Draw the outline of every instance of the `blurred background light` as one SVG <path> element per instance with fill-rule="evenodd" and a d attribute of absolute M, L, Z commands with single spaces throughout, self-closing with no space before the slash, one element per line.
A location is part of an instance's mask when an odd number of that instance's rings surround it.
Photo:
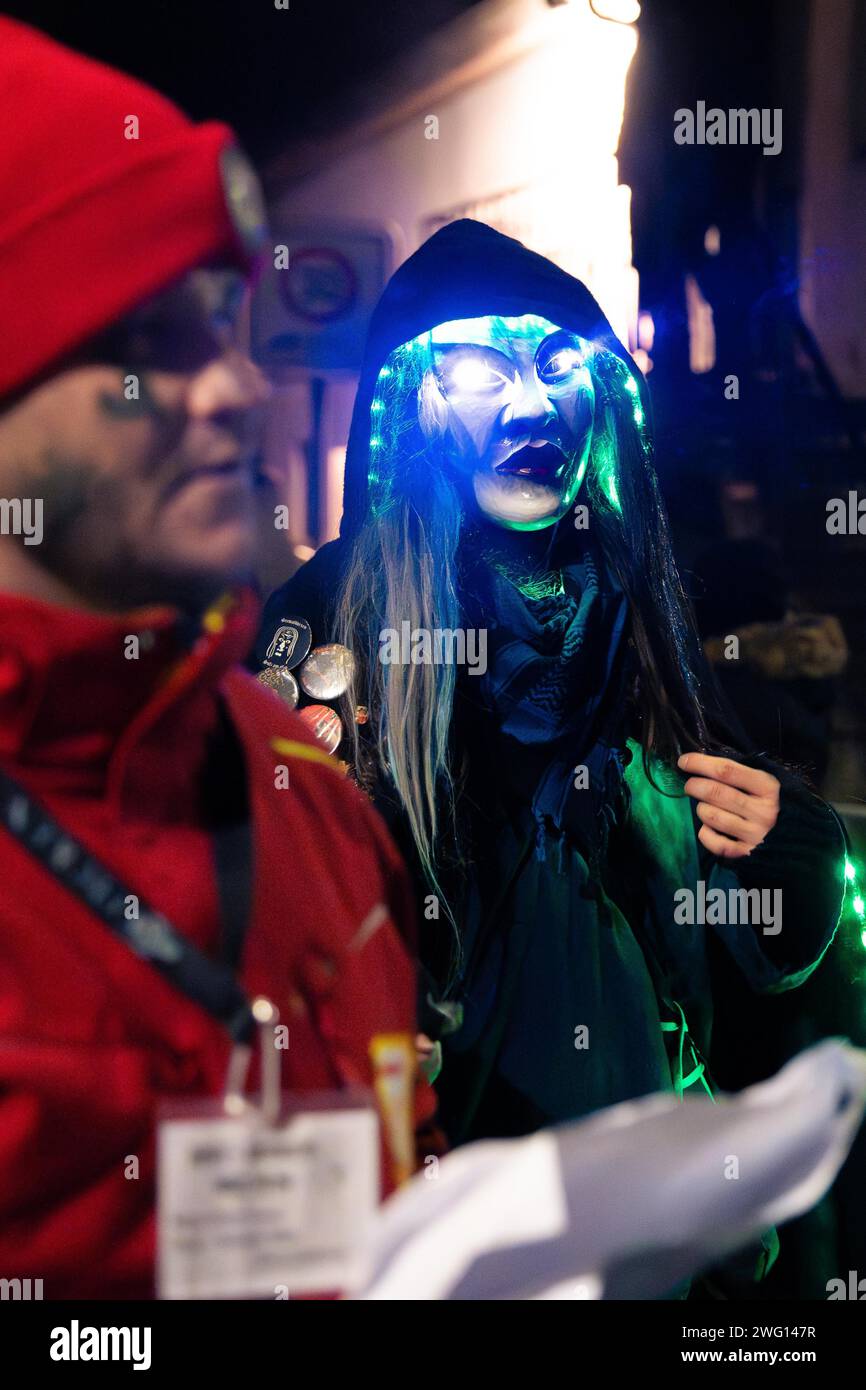
<path fill-rule="evenodd" d="M 637 0 L 590 0 L 590 6 L 594 13 L 600 18 L 624 24 L 632 24 L 640 17 L 641 7 Z"/>
<path fill-rule="evenodd" d="M 719 254 L 721 246 L 720 230 L 716 225 L 711 225 L 706 228 L 704 239 L 704 250 L 708 255 L 715 256 Z"/>

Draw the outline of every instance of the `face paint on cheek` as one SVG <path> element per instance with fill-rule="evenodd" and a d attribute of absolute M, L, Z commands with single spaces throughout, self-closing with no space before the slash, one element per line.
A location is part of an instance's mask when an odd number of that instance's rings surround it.
<path fill-rule="evenodd" d="M 98 567 L 102 554 L 127 546 L 125 493 L 121 481 L 104 472 L 93 462 L 48 451 L 41 461 L 39 484 L 43 502 L 44 532 L 40 552 L 40 562 L 66 576 L 80 578 L 88 569 Z"/>
<path fill-rule="evenodd" d="M 40 470 L 40 489 L 43 497 L 44 523 L 43 548 L 47 554 L 62 547 L 76 526 L 88 511 L 93 490 L 94 468 L 84 463 L 63 458 L 49 451 L 43 458 Z"/>
<path fill-rule="evenodd" d="M 145 375 L 138 373 L 128 372 L 123 375 L 119 395 L 113 395 L 106 391 L 100 392 L 99 397 L 100 410 L 111 418 L 128 420 L 143 418 L 150 418 L 162 424 L 167 423 L 171 414 L 163 408 L 155 398 Z"/>
<path fill-rule="evenodd" d="M 176 378 L 172 377 L 169 386 L 173 403 L 168 407 L 160 401 L 148 376 L 143 372 L 127 371 L 122 375 L 117 393 L 101 390 L 96 399 L 97 412 L 106 420 L 110 420 L 120 428 L 130 427 L 136 431 L 121 448 L 126 462 L 137 457 L 142 474 L 150 475 L 160 470 L 164 461 L 177 449 L 187 427 L 188 419 L 184 393 L 175 404 L 177 392 Z M 114 448 L 120 447 L 115 439 Z"/>

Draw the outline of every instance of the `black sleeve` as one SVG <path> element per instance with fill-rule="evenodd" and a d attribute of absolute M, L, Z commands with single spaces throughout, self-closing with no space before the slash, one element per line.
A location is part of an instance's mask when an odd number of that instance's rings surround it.
<path fill-rule="evenodd" d="M 744 858 L 724 863 L 744 888 L 781 890 L 783 929 L 776 935 L 762 935 L 761 950 L 779 973 L 775 990 L 797 987 L 812 972 L 831 942 L 840 917 L 845 889 L 846 834 L 835 811 L 798 779 L 762 760 L 763 767 L 781 779 L 779 818 L 763 842 Z"/>

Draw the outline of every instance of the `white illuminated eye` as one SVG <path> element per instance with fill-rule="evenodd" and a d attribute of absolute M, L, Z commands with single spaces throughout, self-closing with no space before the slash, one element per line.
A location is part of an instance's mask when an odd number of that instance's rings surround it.
<path fill-rule="evenodd" d="M 437 379 L 442 393 L 452 404 L 471 403 L 498 408 L 514 386 L 513 373 L 504 355 L 480 349 L 473 350 L 466 346 L 448 350 L 441 358 Z"/>
<path fill-rule="evenodd" d="M 464 356 L 453 365 L 448 374 L 448 382 L 449 394 L 470 395 L 499 388 L 505 380 L 501 373 L 495 371 L 482 357 Z"/>

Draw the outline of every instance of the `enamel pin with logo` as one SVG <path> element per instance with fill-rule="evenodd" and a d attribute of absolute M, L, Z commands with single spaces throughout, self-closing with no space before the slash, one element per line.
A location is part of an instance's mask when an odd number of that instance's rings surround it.
<path fill-rule="evenodd" d="M 309 624 L 303 618 L 281 618 L 264 655 L 264 662 L 291 670 L 298 666 L 308 656 L 312 643 L 312 632 Z"/>
<path fill-rule="evenodd" d="M 292 710 L 297 706 L 300 693 L 297 681 L 290 671 L 286 667 L 267 664 L 263 667 L 256 677 L 259 681 L 273 690 Z"/>
<path fill-rule="evenodd" d="M 312 698 L 318 700 L 333 700 L 345 693 L 352 678 L 354 667 L 354 658 L 349 649 L 340 644 L 333 643 L 317 647 L 311 652 L 299 673 L 301 688 Z"/>
<path fill-rule="evenodd" d="M 341 741 L 343 732 L 342 723 L 336 712 L 326 706 L 314 704 L 302 708 L 299 712 L 299 716 L 311 729 L 316 738 L 320 741 L 329 753 L 334 753 Z"/>

